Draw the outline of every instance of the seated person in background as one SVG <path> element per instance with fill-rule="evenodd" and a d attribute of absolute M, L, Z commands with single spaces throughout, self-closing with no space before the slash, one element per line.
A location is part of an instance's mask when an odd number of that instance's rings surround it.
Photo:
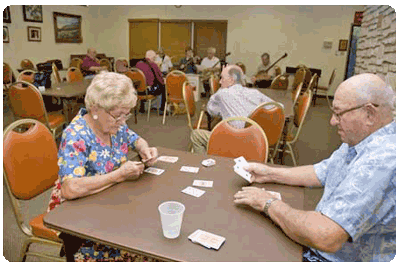
<path fill-rule="evenodd" d="M 82 71 L 82 73 L 85 77 L 86 78 L 93 78 L 94 75 L 99 72 L 103 70 L 107 70 L 107 66 L 100 66 L 100 62 L 96 57 L 97 53 L 95 49 L 93 48 L 89 48 L 87 52 L 87 54 L 83 60 L 81 67 Z"/>
<path fill-rule="evenodd" d="M 267 70 L 270 66 L 270 57 L 268 53 L 263 53 L 261 57 L 262 63 L 257 67 L 257 71 L 255 75 L 251 78 L 251 80 L 255 86 L 265 88 L 269 86 L 271 81 L 273 77 L 272 76 L 268 74 Z M 269 84 L 268 86 L 268 82 L 269 80 Z"/>
<path fill-rule="evenodd" d="M 94 194 L 104 190 L 127 179 L 139 179 L 144 169 L 144 162 L 132 161 L 128 160 L 128 150 L 137 150 L 142 160 L 148 165 L 153 165 L 156 161 L 158 154 L 156 147 L 150 147 L 146 141 L 128 128 L 126 122 L 131 115 L 130 111 L 136 104 L 137 98 L 131 80 L 124 75 L 111 72 L 106 72 L 95 76 L 87 90 L 85 101 L 86 108 L 82 108 L 63 133 L 58 154 L 59 177 L 51 194 L 48 211 L 52 210 L 66 200 L 70 200 Z M 67 261 L 135 261 L 139 256 L 88 240 L 61 233 L 60 238 L 64 240 L 65 249 L 67 254 Z"/>
<path fill-rule="evenodd" d="M 237 116 L 242 116 L 246 117 L 261 103 L 266 102 L 270 102 L 274 101 L 256 89 L 250 89 L 242 86 L 242 79 L 243 73 L 241 68 L 235 65 L 227 65 L 222 71 L 220 80 L 221 88 L 213 95 L 210 98 L 207 105 L 207 111 L 213 118 L 218 116 L 224 119 Z M 207 145 L 211 132 L 206 130 L 198 129 L 192 131 L 190 139 L 193 145 L 194 153 L 206 153 Z M 236 126 L 241 128 L 243 127 L 242 122 L 233 122 L 233 124 L 238 123 Z"/>
<path fill-rule="evenodd" d="M 185 73 L 192 74 L 196 74 L 197 72 L 196 61 L 196 57 L 195 59 L 194 54 L 192 48 L 188 47 L 185 50 L 185 57 L 180 59 L 179 64 L 179 70 L 181 70 Z"/>
<path fill-rule="evenodd" d="M 163 48 L 160 48 L 157 54 L 155 61 L 156 63 L 159 67 L 163 75 L 166 76 L 170 71 L 173 66 L 171 60 L 171 58 L 167 55 L 165 55 Z"/>
<path fill-rule="evenodd" d="M 244 187 L 234 195 L 236 204 L 248 205 L 257 210 L 265 212 L 291 239 L 304 246 L 303 261 L 346 261 L 350 262 L 369 261 L 391 261 L 396 255 L 396 123 L 394 119 L 395 105 L 395 95 L 391 87 L 374 74 L 361 74 L 352 77 L 340 84 L 334 96 L 331 125 L 336 127 L 343 143 L 329 158 L 313 165 L 289 168 L 275 168 L 257 163 L 250 163 L 245 169 L 252 173 L 251 181 L 259 183 L 279 183 L 298 186 L 315 187 L 324 187 L 324 193 L 314 212 L 294 209 L 281 200 L 276 199 L 270 192 L 254 187 Z"/>
<path fill-rule="evenodd" d="M 215 58 L 216 49 L 212 47 L 209 47 L 207 51 L 207 57 L 206 57 L 201 61 L 200 68 L 202 71 L 202 76 L 203 84 L 205 92 L 202 96 L 210 95 L 210 88 L 209 79 L 213 73 L 219 72 L 221 68 L 220 60 L 216 57 Z"/>
<path fill-rule="evenodd" d="M 239 62 L 235 64 L 241 68 L 243 72 L 243 76 L 242 78 L 243 82 L 242 85 L 248 87 L 252 87 L 252 82 L 249 77 L 246 76 L 246 68 L 244 64 L 245 63 Z"/>
<path fill-rule="evenodd" d="M 138 69 L 142 70 L 146 78 L 146 84 L 150 87 L 149 94 L 154 95 L 160 95 L 161 97 L 159 109 L 159 114 L 162 116 L 166 99 L 165 94 L 165 85 L 163 77 L 161 72 L 158 66 L 155 62 L 156 54 L 152 49 L 146 52 L 144 61 L 140 61 L 135 65 Z M 144 104 L 142 101 L 139 112 L 145 113 Z M 145 92 L 138 92 L 138 95 L 145 95 Z"/>

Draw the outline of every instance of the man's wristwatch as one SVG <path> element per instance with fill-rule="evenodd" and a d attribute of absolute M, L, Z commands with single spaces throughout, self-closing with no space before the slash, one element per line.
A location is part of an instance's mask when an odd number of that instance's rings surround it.
<path fill-rule="evenodd" d="M 268 210 L 273 202 L 278 200 L 280 200 L 276 198 L 272 198 L 268 200 L 267 200 L 264 206 L 263 211 L 269 218 L 270 216 L 268 212 Z"/>

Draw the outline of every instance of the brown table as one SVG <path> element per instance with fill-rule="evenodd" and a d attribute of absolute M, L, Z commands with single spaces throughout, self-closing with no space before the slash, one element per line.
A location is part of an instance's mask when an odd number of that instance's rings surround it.
<path fill-rule="evenodd" d="M 97 194 L 79 199 L 65 202 L 44 217 L 44 224 L 51 228 L 129 251 L 169 261 L 207 262 L 216 261 L 232 262 L 247 261 L 302 261 L 302 246 L 289 239 L 270 219 L 246 206 L 236 206 L 233 202 L 233 195 L 248 183 L 233 171 L 234 159 L 213 156 L 217 165 L 207 168 L 201 165 L 204 156 L 187 152 L 158 147 L 159 155 L 178 156 L 179 160 L 175 163 L 157 162 L 155 166 L 166 170 L 161 176 L 144 173 L 139 180 L 122 182 Z M 163 236 L 158 207 L 163 201 L 174 200 L 182 203 L 186 206 L 180 237 L 170 240 Z M 272 184 L 257 185 L 280 193 L 283 200 L 293 207 L 299 209 L 304 209 L 304 188 Z M 189 240 L 188 236 L 198 228 L 227 238 L 218 251 L 208 249 Z M 182 189 L 193 184 L 193 179 L 214 180 L 213 188 L 202 188 L 207 192 L 198 198 L 181 193 Z M 179 172 L 182 165 L 201 167 L 198 174 Z"/>
<path fill-rule="evenodd" d="M 62 102 L 63 106 L 63 111 L 69 123 L 73 119 L 74 115 L 72 112 L 72 108 L 78 103 L 78 98 L 81 98 L 85 96 L 87 87 L 90 85 L 91 80 L 85 79 L 81 82 L 72 82 L 74 83 L 63 82 L 60 84 L 54 84 L 50 89 L 46 89 L 44 92 L 40 92 L 45 96 L 49 96 L 53 97 L 57 99 L 59 103 Z"/>
<path fill-rule="evenodd" d="M 282 90 L 266 88 L 257 88 L 260 92 L 277 102 L 283 104 L 285 111 L 285 116 L 286 118 L 290 117 L 294 115 L 293 110 L 293 103 L 290 90 Z"/>

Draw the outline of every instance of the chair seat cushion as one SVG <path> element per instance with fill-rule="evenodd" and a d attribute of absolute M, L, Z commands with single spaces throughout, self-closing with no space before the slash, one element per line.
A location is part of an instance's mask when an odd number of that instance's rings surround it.
<path fill-rule="evenodd" d="M 58 127 L 64 123 L 66 122 L 64 115 L 57 113 L 50 113 L 48 114 L 49 124 L 50 128 L 53 129 Z"/>
<path fill-rule="evenodd" d="M 32 229 L 32 232 L 35 236 L 52 240 L 52 241 L 61 242 L 63 241 L 60 239 L 55 231 L 44 226 L 43 219 L 45 215 L 46 214 L 41 214 L 31 220 L 29 223 Z"/>
<path fill-rule="evenodd" d="M 156 96 L 154 95 L 138 95 L 137 98 L 138 96 L 138 100 L 150 100 L 150 99 L 152 100 L 156 98 Z"/>

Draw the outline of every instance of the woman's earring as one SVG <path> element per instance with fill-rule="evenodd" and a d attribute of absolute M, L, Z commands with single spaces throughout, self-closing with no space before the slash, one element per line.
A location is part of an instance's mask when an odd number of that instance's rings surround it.
<path fill-rule="evenodd" d="M 98 119 L 98 115 L 93 115 L 93 119 L 96 120 Z"/>

